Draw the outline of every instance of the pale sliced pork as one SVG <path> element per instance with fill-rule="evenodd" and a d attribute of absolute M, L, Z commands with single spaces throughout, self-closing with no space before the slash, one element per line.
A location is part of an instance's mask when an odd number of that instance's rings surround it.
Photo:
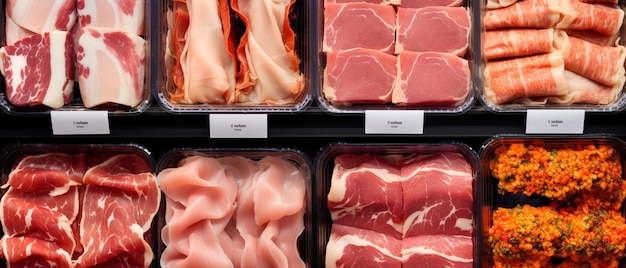
<path fill-rule="evenodd" d="M 526 0 L 517 2 L 509 6 L 502 8 L 488 10 L 485 14 L 483 20 L 484 29 L 489 30 L 501 28 L 552 28 L 560 19 L 560 13 L 558 8 L 559 0 Z"/>
<path fill-rule="evenodd" d="M 374 231 L 337 224 L 333 224 L 326 249 L 325 264 L 327 268 L 344 267 L 369 267 L 392 268 L 400 268 L 402 264 L 400 251 L 402 246 L 402 240 Z"/>
<path fill-rule="evenodd" d="M 344 4 L 327 4 L 324 11 L 324 27 L 323 52 L 344 50 L 354 48 L 366 48 L 388 53 L 393 55 L 394 49 L 396 22 L 396 13 L 393 7 L 389 5 L 382 5 L 366 3 L 348 3 Z"/>
<path fill-rule="evenodd" d="M 114 1 L 92 0 L 76 0 L 78 19 L 80 27 L 98 27 L 113 28 L 125 31 L 132 34 L 139 35 L 144 34 L 144 18 L 145 0 L 118 0 Z"/>
<path fill-rule="evenodd" d="M 35 35 L 36 33 L 22 27 L 16 24 L 11 18 L 7 17 L 5 19 L 5 41 L 7 45 L 11 45 L 20 40 L 32 35 Z"/>
<path fill-rule="evenodd" d="M 43 105 L 53 108 L 59 108 L 70 101 L 73 95 L 74 81 L 73 43 L 70 32 L 54 31 L 27 37 L 13 44 L 0 49 L 0 58 L 2 62 L 0 70 L 5 77 L 8 101 L 15 106 L 26 106 Z"/>
<path fill-rule="evenodd" d="M 467 60 L 458 57 L 452 54 L 436 52 L 405 52 L 398 55 L 398 80 L 394 89 L 392 97 L 393 103 L 401 105 L 444 106 L 458 106 L 466 100 L 470 90 L 470 72 Z"/>
<path fill-rule="evenodd" d="M 415 9 L 413 8 L 398 8 L 397 15 L 397 26 L 395 52 L 397 54 L 404 52 L 442 52 L 451 53 L 463 58 L 469 46 L 470 19 L 469 14 L 465 8 L 461 7 L 442 7 L 434 6 Z"/>
<path fill-rule="evenodd" d="M 445 267 L 466 268 L 470 268 L 474 267 L 474 261 L 473 254 L 474 246 L 471 236 L 426 235 L 407 238 L 402 240 L 402 249 L 401 251 L 403 267 L 412 267 L 435 268 Z"/>
<path fill-rule="evenodd" d="M 548 53 L 555 49 L 553 45 L 554 39 L 554 29 L 510 29 L 486 31 L 484 34 L 482 56 L 488 60 L 503 58 L 527 56 L 544 53 Z"/>
<path fill-rule="evenodd" d="M 18 25 L 32 32 L 39 33 L 43 33 L 53 31 L 70 31 L 75 23 L 76 19 L 76 0 L 50 0 L 46 1 L 30 0 L 6 0 L 6 16 Z"/>
<path fill-rule="evenodd" d="M 624 18 L 624 11 L 620 8 L 616 6 L 609 6 L 598 4 L 586 3 L 579 0 L 559 0 L 559 11 L 563 14 L 563 18 L 558 23 L 555 27 L 560 29 L 583 30 L 593 30 L 601 34 L 612 36 L 617 33 L 622 25 Z"/>
<path fill-rule="evenodd" d="M 326 67 L 324 71 L 324 82 L 323 92 L 326 99 L 333 103 L 338 104 L 379 103 L 379 104 L 391 102 L 392 92 L 396 82 L 397 69 L 396 65 L 397 59 L 392 55 L 374 50 L 364 49 L 353 49 L 335 52 L 328 52 L 326 55 Z"/>
<path fill-rule="evenodd" d="M 626 77 L 622 76 L 619 82 L 612 86 L 607 86 L 596 82 L 570 71 L 566 70 L 565 69 L 564 76 L 567 83 L 567 94 L 560 96 L 549 97 L 548 100 L 553 103 L 567 104 L 578 103 L 598 104 L 605 105 L 612 103 L 616 100 L 620 92 L 622 91 Z"/>
<path fill-rule="evenodd" d="M 135 108 L 144 98 L 144 94 L 146 50 L 146 41 L 140 37 L 123 31 L 107 28 L 82 28 L 78 37 L 77 59 L 78 67 L 78 81 L 82 100 L 86 108 L 90 108 L 105 104 L 113 103 Z"/>

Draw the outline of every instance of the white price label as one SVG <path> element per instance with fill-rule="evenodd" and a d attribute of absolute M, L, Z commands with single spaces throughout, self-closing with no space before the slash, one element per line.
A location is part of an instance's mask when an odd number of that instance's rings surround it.
<path fill-rule="evenodd" d="M 268 138 L 268 127 L 267 114 L 210 114 L 209 117 L 210 138 Z"/>
<path fill-rule="evenodd" d="M 109 120 L 107 111 L 52 111 L 50 112 L 53 135 L 87 135 L 110 134 Z"/>
<path fill-rule="evenodd" d="M 584 130 L 585 116 L 585 110 L 547 110 L 527 110 L 526 127 L 526 134 L 582 134 Z"/>
<path fill-rule="evenodd" d="M 365 110 L 365 134 L 423 134 L 424 116 L 424 111 L 394 110 Z"/>

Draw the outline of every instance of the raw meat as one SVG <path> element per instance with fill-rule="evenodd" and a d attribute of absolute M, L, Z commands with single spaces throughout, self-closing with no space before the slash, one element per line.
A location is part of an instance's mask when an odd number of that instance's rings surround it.
<path fill-rule="evenodd" d="M 497 105 L 527 98 L 553 96 L 558 96 L 567 94 L 567 87 L 564 75 L 564 67 L 563 54 L 558 51 L 553 53 L 496 61 L 491 61 L 487 63 L 484 73 L 484 96 L 491 102 Z"/>
<path fill-rule="evenodd" d="M 399 7 L 397 11 L 397 25 L 395 53 L 400 54 L 403 52 L 444 52 L 451 53 L 460 57 L 463 57 L 469 46 L 470 17 L 466 9 L 462 7 L 445 7 L 434 6 L 416 9 Z"/>
<path fill-rule="evenodd" d="M 13 44 L 0 48 L 0 58 L 2 62 L 0 70 L 5 77 L 8 101 L 15 106 L 22 106 L 45 105 L 52 108 L 59 108 L 70 101 L 73 95 L 74 77 L 73 44 L 70 32 L 54 31 L 27 37 Z"/>
<path fill-rule="evenodd" d="M 463 103 L 469 94 L 470 88 L 470 75 L 468 61 L 449 53 L 429 52 L 414 53 L 412 52 L 405 52 L 398 55 L 398 80 L 395 86 L 392 97 L 393 103 L 400 105 L 443 106 L 457 106 Z"/>
<path fill-rule="evenodd" d="M 57 31 L 70 31 L 75 23 L 76 17 L 76 0 L 48 0 L 44 1 L 30 0 L 6 0 L 6 13 L 7 17 L 12 19 L 16 24 L 32 32 L 41 34 L 46 32 Z"/>
<path fill-rule="evenodd" d="M 391 5 L 382 5 L 366 3 L 348 3 L 344 4 L 327 4 L 324 11 L 324 27 L 323 50 L 325 52 L 344 50 L 354 48 L 367 48 L 391 54 L 394 52 L 394 44 L 396 25 L 396 13 L 394 9 Z"/>
<path fill-rule="evenodd" d="M 517 0 L 488 0 L 486 6 L 487 9 L 496 9 L 506 7 L 514 4 L 519 1 Z"/>
<path fill-rule="evenodd" d="M 129 34 L 123 31 L 107 28 L 82 28 L 78 37 L 77 57 L 78 69 L 78 81 L 82 100 L 86 108 L 90 108 L 104 104 L 113 103 L 135 108 L 144 98 L 144 80 L 146 53 L 146 41 L 137 35 Z"/>
<path fill-rule="evenodd" d="M 624 11 L 616 6 L 610 7 L 605 5 L 585 3 L 579 0 L 559 0 L 559 8 L 564 17 L 554 27 L 562 29 L 585 30 L 593 30 L 601 34 L 608 35 L 613 35 L 617 33 L 622 25 L 624 17 Z"/>
<path fill-rule="evenodd" d="M 4 255 L 4 256 L 9 264 L 8 267 L 15 268 L 23 268 L 42 267 L 46 268 L 61 267 L 74 267 L 70 255 L 65 251 L 61 249 L 54 243 L 31 237 L 3 237 L 0 241 Z"/>
<path fill-rule="evenodd" d="M 401 197 L 402 193 L 400 181 L 400 169 L 381 156 L 344 154 L 337 156 L 335 160 L 335 166 L 331 180 L 331 186 L 327 196 L 327 204 L 334 225 L 338 224 L 372 230 L 397 239 L 401 239 L 403 218 Z"/>
<path fill-rule="evenodd" d="M 74 155 L 58 153 L 47 153 L 36 155 L 29 155 L 22 158 L 9 174 L 8 182 L 2 188 L 10 186 L 14 189 L 33 194 L 44 194 L 50 196 L 55 196 L 64 194 L 69 191 L 72 186 L 76 186 L 82 184 L 82 177 L 86 169 L 85 164 L 85 154 L 80 154 Z"/>
<path fill-rule="evenodd" d="M 484 14 L 483 23 L 485 29 L 489 30 L 501 28 L 552 28 L 560 20 L 560 14 L 558 8 L 558 0 L 527 0 L 523 1 L 520 1 L 507 7 L 489 10 Z"/>
<path fill-rule="evenodd" d="M 11 18 L 7 17 L 5 19 L 5 41 L 7 45 L 12 45 L 16 42 L 25 38 L 32 35 L 35 35 L 36 33 L 28 30 L 16 24 L 15 23 Z"/>
<path fill-rule="evenodd" d="M 622 76 L 619 82 L 612 86 L 603 85 L 588 79 L 573 72 L 565 70 L 564 76 L 567 83 L 567 93 L 562 96 L 549 97 L 548 100 L 553 103 L 569 104 L 576 103 L 581 103 L 600 104 L 605 105 L 614 102 L 617 98 L 618 94 L 622 91 L 626 77 Z"/>
<path fill-rule="evenodd" d="M 159 183 L 166 196 L 166 224 L 162 231 L 162 238 L 166 247 L 161 258 L 161 265 L 169 267 L 193 267 L 210 265 L 216 267 L 306 267 L 298 252 L 298 238 L 304 229 L 306 187 L 302 172 L 288 161 L 279 157 L 267 156 L 256 162 L 240 156 L 216 158 L 201 156 L 190 156 L 180 161 L 178 167 L 163 170 L 158 177 Z M 205 210 L 208 204 L 214 209 Z"/>
<path fill-rule="evenodd" d="M 125 31 L 131 34 L 140 35 L 144 34 L 144 14 L 145 4 L 144 0 L 116 0 L 112 1 L 92 0 L 76 0 L 76 5 L 80 27 L 99 27 L 112 28 Z"/>
<path fill-rule="evenodd" d="M 459 7 L 461 7 L 464 2 L 463 0 L 401 0 L 401 3 L 398 5 L 402 8 L 420 8 L 436 6 Z"/>
<path fill-rule="evenodd" d="M 106 161 L 87 170 L 84 177 L 85 191 L 82 206 L 83 211 L 81 221 L 80 230 L 81 242 L 84 247 L 84 252 L 77 260 L 77 264 L 87 267 L 102 263 L 117 264 L 123 263 L 127 265 L 116 267 L 149 267 L 153 258 L 152 248 L 144 239 L 144 235 L 150 228 L 153 218 L 157 213 L 160 200 L 160 193 L 155 176 L 151 172 L 151 168 L 145 160 L 135 154 L 121 154 L 111 157 Z"/>
<path fill-rule="evenodd" d="M 485 31 L 483 41 L 483 58 L 488 60 L 501 58 L 518 57 L 527 56 L 544 53 L 548 53 L 555 49 L 553 45 L 555 30 L 551 29 L 509 29 Z"/>
<path fill-rule="evenodd" d="M 374 50 L 357 48 L 353 49 L 326 53 L 326 67 L 324 71 L 324 83 L 323 92 L 326 99 L 335 104 L 380 103 L 387 103 L 391 102 L 392 92 L 396 82 L 397 69 L 396 65 L 397 59 L 392 55 Z"/>
<path fill-rule="evenodd" d="M 401 168 L 403 209 L 404 218 L 403 239 L 423 235 L 462 235 L 471 236 L 473 231 L 473 192 L 472 188 L 473 182 L 472 168 L 462 154 L 446 152 L 420 156 L 412 163 L 406 165 Z"/>
<path fill-rule="evenodd" d="M 360 267 L 401 268 L 401 257 L 400 252 L 402 245 L 402 241 L 387 235 L 370 230 L 341 225 L 334 223 L 332 228 L 329 240 L 326 248 L 325 267 L 329 268 L 338 267 Z"/>
<path fill-rule="evenodd" d="M 403 267 L 414 267 L 433 268 L 448 267 L 473 268 L 473 244 L 471 236 L 426 235 L 408 238 L 402 240 L 402 263 Z"/>
<path fill-rule="evenodd" d="M 232 0 L 232 9 L 242 18 L 246 26 L 246 30 L 240 41 L 237 51 L 241 70 L 234 98 L 235 102 L 258 104 L 281 105 L 296 103 L 304 91 L 304 78 L 299 69 L 300 60 L 295 52 L 295 34 L 290 24 L 288 15 L 296 0 L 273 1 L 269 0 Z"/>
<path fill-rule="evenodd" d="M 607 35 L 601 34 L 592 30 L 565 30 L 568 36 L 578 37 L 579 38 L 599 45 L 606 46 L 613 46 L 617 44 L 617 39 L 619 36 L 619 34 L 611 35 Z"/>
<path fill-rule="evenodd" d="M 558 39 L 557 48 L 563 49 L 565 69 L 570 70 L 587 78 L 597 82 L 608 86 L 612 86 L 617 84 L 624 79 L 624 64 L 626 57 L 626 48 L 623 46 L 614 46 L 610 47 L 597 45 L 579 38 L 563 35 Z"/>
<path fill-rule="evenodd" d="M 210 103 L 214 104 L 225 103 L 231 99 L 234 94 L 236 80 L 235 76 L 236 71 L 235 47 L 229 43 L 230 33 L 230 19 L 228 12 L 227 1 L 223 0 L 200 1 L 196 0 L 189 0 L 182 3 L 175 3 L 175 20 L 172 33 L 174 52 L 177 59 L 177 64 L 173 74 L 173 79 L 178 87 L 172 98 L 172 102 L 189 104 L 198 103 Z"/>
<path fill-rule="evenodd" d="M 400 1 L 402 0 L 324 0 L 324 4 L 326 5 L 330 3 L 342 3 L 359 2 L 363 2 L 377 4 L 389 5 L 392 4 L 396 5 L 400 4 Z"/>

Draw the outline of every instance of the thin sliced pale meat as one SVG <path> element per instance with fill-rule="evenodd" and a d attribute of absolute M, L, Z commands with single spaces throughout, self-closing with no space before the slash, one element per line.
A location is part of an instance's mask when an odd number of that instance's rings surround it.
<path fill-rule="evenodd" d="M 555 27 L 561 29 L 584 30 L 592 30 L 605 35 L 613 35 L 617 33 L 622 25 L 624 17 L 624 11 L 616 6 L 609 6 L 597 4 L 585 3 L 578 0 L 559 0 L 559 10 L 562 14 L 562 19 L 557 23 Z"/>
<path fill-rule="evenodd" d="M 614 46 L 618 40 L 619 34 L 611 35 L 605 35 L 592 30 L 564 30 L 570 36 L 576 37 L 599 45 L 606 46 Z"/>
<path fill-rule="evenodd" d="M 613 86 L 609 86 L 603 85 L 588 79 L 573 72 L 565 70 L 565 78 L 567 82 L 567 87 L 568 91 L 566 95 L 555 97 L 551 97 L 548 99 L 551 103 L 568 104 L 580 103 L 605 105 L 613 103 L 623 88 L 626 79 L 622 73 L 621 80 Z"/>
<path fill-rule="evenodd" d="M 487 9 L 496 9 L 500 8 L 507 7 L 516 3 L 519 0 L 488 0 L 486 6 Z"/>
<path fill-rule="evenodd" d="M 600 46 L 582 39 L 568 36 L 564 34 L 557 39 L 556 46 L 563 51 L 564 59 L 565 69 L 570 70 L 592 80 L 608 86 L 616 85 L 624 77 L 624 62 L 626 58 L 626 48 L 622 46 Z"/>
<path fill-rule="evenodd" d="M 561 96 L 567 93 L 567 90 L 564 75 L 564 64 L 562 52 L 551 52 L 553 53 L 496 61 L 492 61 L 487 63 L 484 73 L 484 94 L 487 99 L 494 104 L 498 105 L 515 101 L 519 99 L 555 96 Z"/>
<path fill-rule="evenodd" d="M 483 21 L 484 29 L 489 30 L 503 28 L 551 28 L 559 21 L 560 17 L 558 6 L 558 0 L 524 0 L 503 8 L 488 10 L 485 14 Z"/>
<path fill-rule="evenodd" d="M 518 57 L 551 52 L 554 48 L 553 44 L 554 36 L 554 29 L 505 29 L 503 30 L 493 30 L 484 32 L 483 47 L 483 57 L 488 60 L 501 58 Z"/>

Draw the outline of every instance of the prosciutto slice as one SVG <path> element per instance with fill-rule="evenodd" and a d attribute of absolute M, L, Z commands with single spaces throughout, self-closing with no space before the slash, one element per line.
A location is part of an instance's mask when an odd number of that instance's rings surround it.
<path fill-rule="evenodd" d="M 246 31 L 241 39 L 237 50 L 239 54 L 244 54 L 246 61 L 240 56 L 239 60 L 241 65 L 240 80 L 235 96 L 236 102 L 259 104 L 282 105 L 295 103 L 304 92 L 304 78 L 299 69 L 300 60 L 295 53 L 295 34 L 290 25 L 288 15 L 295 1 L 291 0 L 272 1 L 268 0 L 232 0 L 232 7 L 243 20 L 247 26 Z"/>
<path fill-rule="evenodd" d="M 463 57 L 467 50 L 469 45 L 470 17 L 466 9 L 462 7 L 439 7 L 434 6 L 416 9 L 412 8 L 398 8 L 397 15 L 397 26 L 395 52 L 397 54 L 404 52 L 442 52 L 451 53 L 460 57 Z"/>
<path fill-rule="evenodd" d="M 567 88 L 564 76 L 564 64 L 563 55 L 560 51 L 552 52 L 553 53 L 496 61 L 491 61 L 487 63 L 484 73 L 484 96 L 491 102 L 495 104 L 501 104 L 526 98 L 553 96 L 560 96 L 567 93 Z"/>
<path fill-rule="evenodd" d="M 435 235 L 424 235 L 403 239 L 401 252 L 402 256 L 402 263 L 403 267 L 422 267 L 426 268 L 445 267 L 453 267 L 470 268 L 474 267 L 473 248 L 472 236 L 457 236 Z"/>
<path fill-rule="evenodd" d="M 36 33 L 43 33 L 53 31 L 70 31 L 76 20 L 76 0 L 51 0 L 47 1 L 29 0 L 6 0 L 6 14 L 14 23 L 27 30 Z"/>
<path fill-rule="evenodd" d="M 48 268 L 57 267 L 74 267 L 69 253 L 59 248 L 55 243 L 32 237 L 23 237 L 3 237 L 0 243 L 2 247 L 2 251 L 8 263 L 10 263 L 9 267 L 16 268 L 21 268 L 44 267 Z"/>
<path fill-rule="evenodd" d="M 387 103 L 391 102 L 392 92 L 396 82 L 397 67 L 396 66 L 397 59 L 392 55 L 374 50 L 356 48 L 356 49 L 345 50 L 336 52 L 328 52 L 326 55 L 326 67 L 324 71 L 324 83 L 323 92 L 326 99 L 333 103 L 338 104 L 379 103 Z"/>
<path fill-rule="evenodd" d="M 509 6 L 502 8 L 489 10 L 484 14 L 483 23 L 485 29 L 488 30 L 503 28 L 552 28 L 560 20 L 560 13 L 558 8 L 559 0 L 527 0 L 517 2 Z"/>
<path fill-rule="evenodd" d="M 396 13 L 393 7 L 389 5 L 381 5 L 365 3 L 347 3 L 345 4 L 328 4 L 324 11 L 324 27 L 323 50 L 325 52 L 343 50 L 354 48 L 366 48 L 376 50 L 387 53 L 393 54 L 395 38 L 396 24 Z"/>
<path fill-rule="evenodd" d="M 467 60 L 458 57 L 452 54 L 437 52 L 423 52 L 415 53 L 411 52 L 401 53 L 398 57 L 398 80 L 394 89 L 392 97 L 393 103 L 403 105 L 444 106 L 458 106 L 467 98 L 470 88 L 470 72 Z"/>
<path fill-rule="evenodd" d="M 555 27 L 561 29 L 584 30 L 593 30 L 601 34 L 612 36 L 617 33 L 622 25 L 624 17 L 624 11 L 616 6 L 608 6 L 604 5 L 587 3 L 577 0 L 559 0 L 559 8 L 563 16 L 563 17 Z"/>
<path fill-rule="evenodd" d="M 402 264 L 400 251 L 402 246 L 402 240 L 384 234 L 369 230 L 347 226 L 335 223 L 332 227 L 331 232 L 326 249 L 325 264 L 327 268 L 344 267 L 363 267 L 400 268 Z"/>
<path fill-rule="evenodd" d="M 612 86 L 617 84 L 624 79 L 624 64 L 626 57 L 626 48 L 622 46 L 602 46 L 574 37 L 570 37 L 562 34 L 557 43 L 557 47 L 563 50 L 565 69 L 572 71 L 594 81 L 608 86 Z"/>
<path fill-rule="evenodd" d="M 555 31 L 551 29 L 510 29 L 486 31 L 484 34 L 483 49 L 483 57 L 487 60 L 514 57 L 521 57 L 544 53 L 548 53 L 556 49 L 553 44 Z"/>
<path fill-rule="evenodd" d="M 132 34 L 139 35 L 144 34 L 144 18 L 145 0 L 119 0 L 109 1 L 87 0 L 76 0 L 78 19 L 80 27 L 98 27 L 113 28 L 125 31 Z"/>
<path fill-rule="evenodd" d="M 146 50 L 146 41 L 140 37 L 123 31 L 107 28 L 82 28 L 78 36 L 77 60 L 78 66 L 78 81 L 82 100 L 86 108 L 90 108 L 105 104 L 113 103 L 135 108 L 144 98 L 144 94 Z"/>
<path fill-rule="evenodd" d="M 0 49 L 0 58 L 2 62 L 0 70 L 5 77 L 8 101 L 15 106 L 26 106 L 43 105 L 53 108 L 59 108 L 70 101 L 73 95 L 74 77 L 73 45 L 70 32 L 54 31 L 27 37 L 13 44 Z"/>
<path fill-rule="evenodd" d="M 59 153 L 45 153 L 47 154 L 31 155 L 26 156 L 10 171 L 8 182 L 3 187 L 11 186 L 13 188 L 25 192 L 41 194 L 52 196 L 62 195 L 70 190 L 72 186 L 76 186 L 82 184 L 82 177 L 85 171 L 85 154 L 72 155 Z"/>

